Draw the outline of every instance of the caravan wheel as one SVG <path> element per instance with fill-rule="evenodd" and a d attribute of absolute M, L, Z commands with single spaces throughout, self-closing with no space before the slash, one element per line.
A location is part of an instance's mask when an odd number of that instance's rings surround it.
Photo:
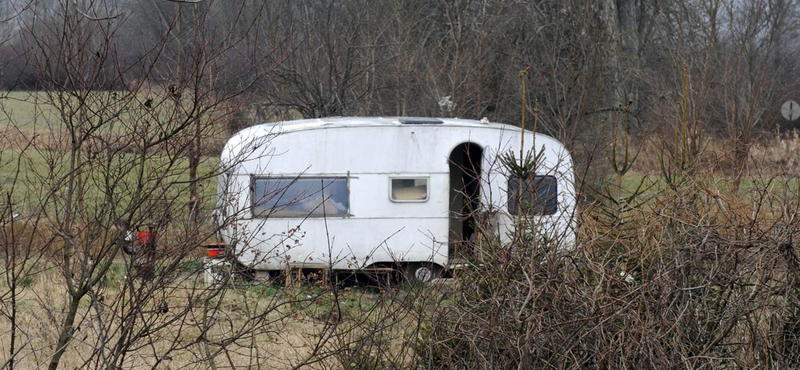
<path fill-rule="evenodd" d="M 405 265 L 404 272 L 406 281 L 412 284 L 426 284 L 441 276 L 442 270 L 441 266 L 431 263 L 410 263 Z"/>

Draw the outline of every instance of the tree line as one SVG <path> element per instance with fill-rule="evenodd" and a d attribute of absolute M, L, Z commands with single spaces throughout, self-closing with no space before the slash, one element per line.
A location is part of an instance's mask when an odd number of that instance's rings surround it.
<path fill-rule="evenodd" d="M 71 84 L 67 67 L 35 45 L 40 38 L 60 38 L 64 20 L 61 10 L 72 10 L 90 19 L 118 24 L 112 34 L 95 34 L 80 41 L 85 49 L 101 47 L 101 37 L 121 46 L 111 58 L 105 58 L 95 88 L 113 90 L 142 78 L 180 93 L 189 82 L 172 78 L 173 72 L 203 62 L 203 53 L 220 53 L 214 63 L 213 88 L 218 90 L 245 91 L 251 109 L 239 126 L 275 119 L 287 111 L 303 117 L 358 115 L 452 116 L 516 123 L 520 122 L 521 88 L 518 72 L 528 67 L 528 115 L 538 101 L 539 128 L 572 146 L 596 135 L 600 121 L 630 102 L 631 130 L 674 123 L 676 116 L 703 122 L 705 132 L 735 139 L 745 152 L 761 128 L 771 128 L 780 121 L 778 104 L 798 92 L 798 2 L 793 0 L 657 0 L 533 1 L 475 0 L 377 1 L 355 0 L 282 2 L 193 0 L 189 1 L 146 0 L 61 2 L 53 0 L 13 0 L 0 5 L 0 64 L 3 68 L 0 84 L 4 89 L 48 89 L 50 82 L 36 65 L 46 61 L 54 76 Z M 153 47 L 163 48 L 155 58 Z"/>

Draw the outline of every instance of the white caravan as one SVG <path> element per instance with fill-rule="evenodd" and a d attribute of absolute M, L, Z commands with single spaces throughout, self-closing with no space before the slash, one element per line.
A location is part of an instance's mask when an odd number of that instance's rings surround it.
<path fill-rule="evenodd" d="M 575 204 L 572 161 L 564 146 L 552 137 L 524 131 L 525 150 L 543 153 L 535 172 L 536 189 L 529 193 L 519 188 L 519 182 L 498 158 L 511 150 L 519 158 L 522 131 L 516 126 L 465 119 L 344 117 L 290 121 L 250 127 L 233 136 L 223 149 L 218 194 L 218 215 L 222 225 L 221 235 L 229 250 L 241 263 L 258 271 L 273 271 L 294 268 L 332 268 L 336 270 L 353 270 L 397 268 L 407 270 L 412 278 L 425 281 L 451 266 L 458 247 L 472 238 L 479 215 L 490 218 L 499 237 L 506 241 L 512 231 L 519 197 L 532 209 L 537 224 L 562 245 L 574 244 L 573 216 Z"/>

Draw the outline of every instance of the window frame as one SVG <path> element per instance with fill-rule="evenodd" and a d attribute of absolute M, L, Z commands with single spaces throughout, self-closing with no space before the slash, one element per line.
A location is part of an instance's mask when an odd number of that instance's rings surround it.
<path fill-rule="evenodd" d="M 276 175 L 275 176 L 265 175 L 250 175 L 250 209 L 252 218 L 265 219 L 278 218 L 282 219 L 337 218 L 342 218 L 351 217 L 351 203 L 350 180 L 349 174 L 318 174 L 305 176 L 305 175 Z M 310 211 L 306 214 L 301 216 L 285 216 L 281 215 L 276 212 L 258 213 L 256 211 L 257 202 L 256 191 L 256 182 L 260 180 L 283 180 L 288 181 L 292 184 L 300 180 L 345 180 L 345 184 L 347 196 L 347 204 L 344 214 L 314 214 L 314 211 Z M 322 188 L 322 195 L 325 195 L 324 188 Z"/>
<path fill-rule="evenodd" d="M 560 201 L 559 200 L 559 182 L 557 177 L 553 175 L 544 175 L 534 174 L 533 177 L 534 182 L 541 178 L 550 178 L 555 188 L 552 199 L 549 199 L 542 204 L 541 211 L 531 213 L 521 212 L 523 216 L 552 216 L 558 213 Z M 516 208 L 511 206 L 516 202 L 519 203 L 521 200 L 515 198 L 519 195 L 511 191 L 511 181 L 517 181 L 517 191 L 522 182 L 518 177 L 511 175 L 507 176 L 506 190 L 507 200 L 506 207 L 509 214 L 513 216 L 521 215 Z M 547 203 L 551 201 L 555 202 L 554 207 L 549 208 Z M 534 210 L 537 204 L 533 204 L 533 208 Z M 546 212 L 549 210 L 553 210 L 550 212 Z"/>
<path fill-rule="evenodd" d="M 390 201 L 394 203 L 424 203 L 429 201 L 430 197 L 430 176 L 409 175 L 409 176 L 398 175 L 396 176 L 389 176 L 388 196 Z M 394 198 L 393 191 L 393 180 L 425 180 L 426 191 L 426 195 L 424 199 L 413 199 L 407 200 Z"/>

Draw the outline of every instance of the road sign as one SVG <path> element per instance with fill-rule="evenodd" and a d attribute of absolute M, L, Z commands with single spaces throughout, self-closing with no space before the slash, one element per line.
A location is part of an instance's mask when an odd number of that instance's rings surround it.
<path fill-rule="evenodd" d="M 790 100 L 784 103 L 781 108 L 781 113 L 785 119 L 789 121 L 793 121 L 800 118 L 800 105 L 796 101 Z"/>

